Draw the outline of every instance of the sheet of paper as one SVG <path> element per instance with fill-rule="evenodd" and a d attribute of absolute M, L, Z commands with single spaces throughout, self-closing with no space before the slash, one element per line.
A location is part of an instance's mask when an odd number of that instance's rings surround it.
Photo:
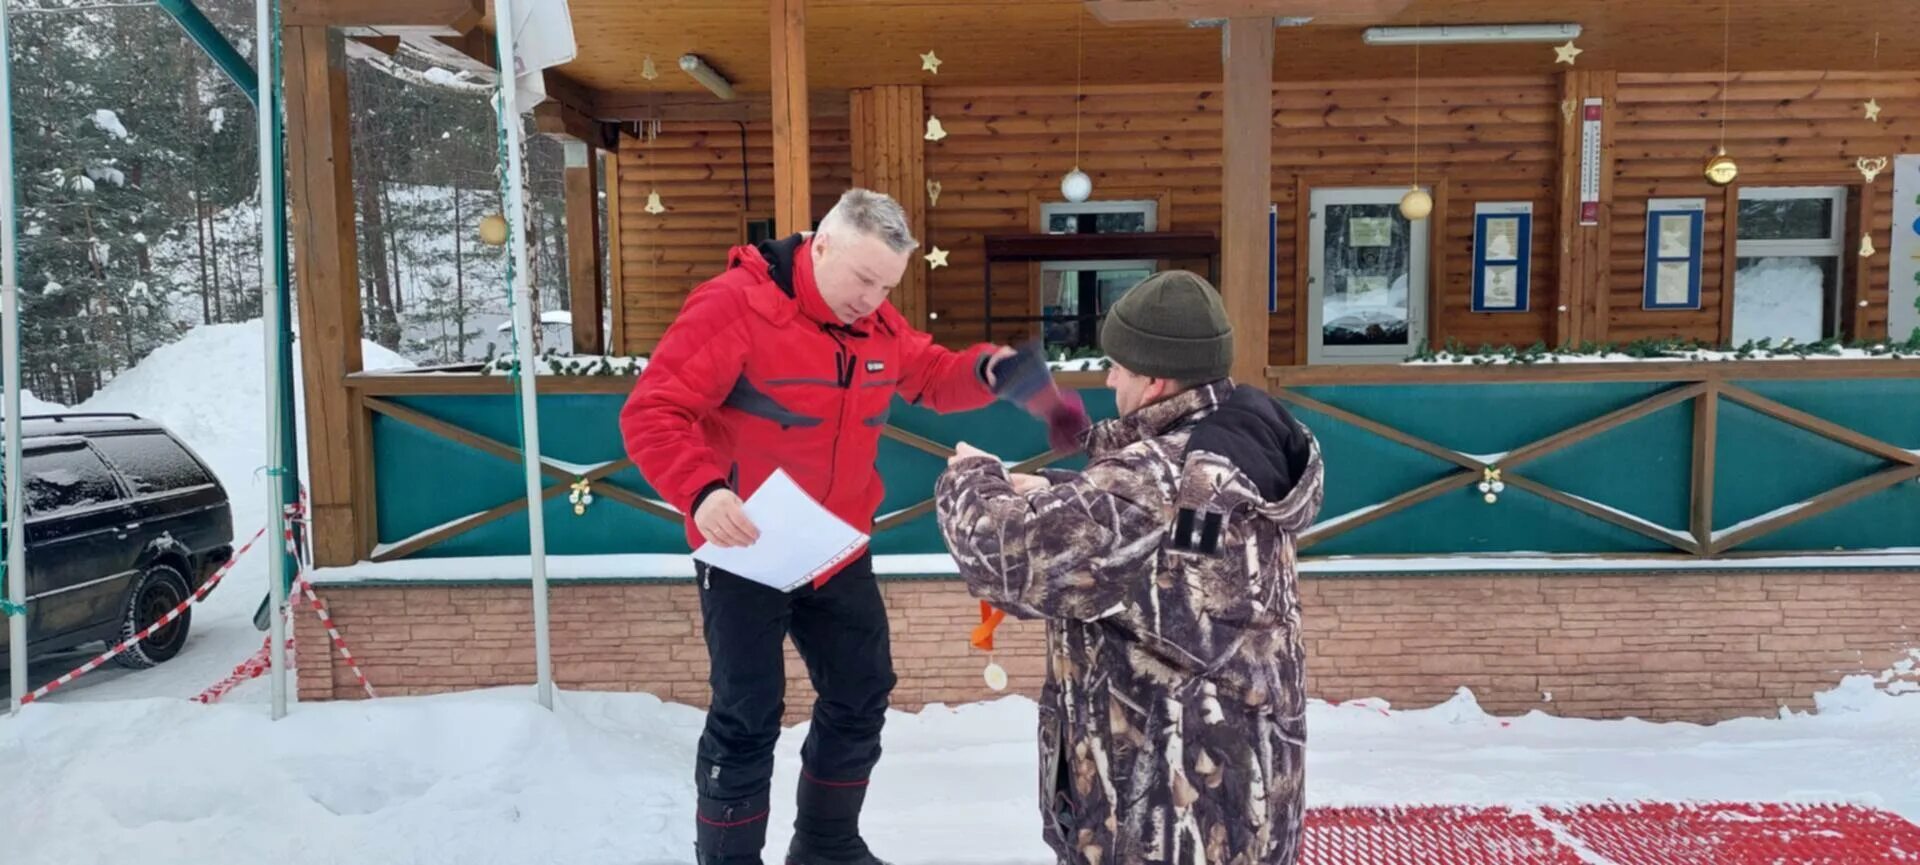
<path fill-rule="evenodd" d="M 1484 285 L 1484 304 L 1487 308 L 1510 309 L 1518 307 L 1517 279 L 1518 269 L 1512 265 L 1498 265 L 1486 267 Z"/>
<path fill-rule="evenodd" d="M 744 504 L 744 513 L 759 531 L 759 539 L 749 547 L 724 548 L 708 543 L 693 551 L 693 558 L 708 565 L 784 591 L 793 590 L 852 557 L 868 542 L 869 536 L 854 529 L 799 488 L 785 472 L 777 469 Z"/>
<path fill-rule="evenodd" d="M 1687 304 L 1691 299 L 1691 271 L 1689 262 L 1682 262 L 1661 262 L 1658 266 L 1656 288 L 1656 301 L 1663 305 Z"/>
<path fill-rule="evenodd" d="M 1391 245 L 1393 224 L 1391 217 L 1355 217 L 1348 221 L 1349 244 L 1353 247 L 1385 247 Z"/>
<path fill-rule="evenodd" d="M 1487 220 L 1486 259 L 1490 261 L 1511 261 L 1517 259 L 1520 219 L 1516 218 L 1495 218 Z"/>
<path fill-rule="evenodd" d="M 1347 282 L 1348 303 L 1359 305 L 1383 305 L 1387 302 L 1390 285 L 1390 278 L 1386 276 L 1349 276 Z"/>
<path fill-rule="evenodd" d="M 1664 258 L 1686 257 L 1692 255 L 1692 224 L 1690 215 L 1664 215 L 1660 216 L 1659 241 L 1659 257 Z"/>

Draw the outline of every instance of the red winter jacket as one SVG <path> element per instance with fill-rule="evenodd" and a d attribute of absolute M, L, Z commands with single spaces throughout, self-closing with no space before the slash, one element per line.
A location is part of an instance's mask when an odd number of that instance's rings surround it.
<path fill-rule="evenodd" d="M 986 406 L 995 399 L 984 378 L 992 346 L 979 345 L 959 353 L 944 348 L 911 327 L 889 303 L 853 325 L 842 325 L 821 297 L 812 274 L 809 242 L 802 235 L 732 249 L 727 270 L 694 290 L 656 348 L 620 415 L 626 451 L 650 485 L 684 515 L 690 547 L 703 543 L 692 516 L 706 493 L 729 487 L 744 500 L 778 467 L 832 512 L 862 532 L 869 532 L 884 490 L 876 465 L 878 442 L 895 394 L 939 412 L 962 411 Z"/>

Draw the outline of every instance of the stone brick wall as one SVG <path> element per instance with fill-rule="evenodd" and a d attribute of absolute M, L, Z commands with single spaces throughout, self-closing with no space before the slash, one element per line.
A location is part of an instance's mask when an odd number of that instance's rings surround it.
<path fill-rule="evenodd" d="M 1309 639 L 1309 687 L 1313 696 L 1333 701 L 1380 696 L 1401 707 L 1429 706 L 1468 686 L 1488 711 L 1706 722 L 1811 707 L 1810 695 L 1851 672 L 1881 673 L 1920 642 L 1920 573 L 1584 575 L 1308 578 L 1301 588 Z M 534 681 L 529 589 L 523 584 L 475 586 L 320 586 L 348 645 L 381 696 L 433 693 Z M 669 700 L 705 706 L 707 669 L 694 584 L 556 585 L 550 609 L 556 682 L 564 689 L 649 691 Z M 985 658 L 966 643 L 978 616 L 978 604 L 953 581 L 896 581 L 883 584 L 892 615 L 899 709 L 993 698 L 980 677 Z M 348 699 L 364 696 L 336 654 L 319 660 L 326 638 L 310 613 L 298 617 L 300 699 Z M 1043 669 L 1040 626 L 1008 619 L 997 634 L 998 656 L 1017 692 L 1036 694 Z M 803 719 L 812 695 L 803 667 L 788 647 L 788 721 Z"/>

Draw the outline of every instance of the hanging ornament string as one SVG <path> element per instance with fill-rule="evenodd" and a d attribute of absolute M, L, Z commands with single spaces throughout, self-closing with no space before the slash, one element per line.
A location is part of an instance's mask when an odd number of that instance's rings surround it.
<path fill-rule="evenodd" d="M 1075 104 L 1075 171 L 1080 169 L 1081 127 L 1081 115 L 1083 98 L 1084 68 L 1084 38 L 1083 34 L 1084 10 L 1076 10 L 1076 81 Z"/>
<path fill-rule="evenodd" d="M 1730 34 L 1731 0 L 1723 4 L 1723 59 L 1722 106 L 1719 134 L 1719 152 L 1725 154 L 1727 120 L 1730 85 Z"/>
<path fill-rule="evenodd" d="M 1417 189 L 1419 185 L 1420 175 L 1421 82 L 1421 42 L 1415 40 L 1414 124 L 1413 186 Z"/>

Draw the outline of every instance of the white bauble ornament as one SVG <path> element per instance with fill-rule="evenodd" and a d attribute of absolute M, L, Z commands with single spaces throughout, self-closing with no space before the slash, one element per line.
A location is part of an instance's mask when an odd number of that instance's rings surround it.
<path fill-rule="evenodd" d="M 1077 203 L 1087 201 L 1092 191 L 1092 181 L 1088 175 L 1077 167 L 1064 176 L 1061 185 L 1062 194 L 1068 201 Z"/>
<path fill-rule="evenodd" d="M 1433 207 L 1433 201 L 1428 193 L 1418 188 L 1412 188 L 1404 195 L 1399 204 L 1399 211 L 1406 218 L 1413 221 L 1425 219 L 1431 214 Z"/>
<path fill-rule="evenodd" d="M 996 692 L 1005 690 L 1008 684 L 1008 676 L 1004 669 L 996 663 L 990 662 L 984 669 L 984 678 L 988 687 Z"/>

